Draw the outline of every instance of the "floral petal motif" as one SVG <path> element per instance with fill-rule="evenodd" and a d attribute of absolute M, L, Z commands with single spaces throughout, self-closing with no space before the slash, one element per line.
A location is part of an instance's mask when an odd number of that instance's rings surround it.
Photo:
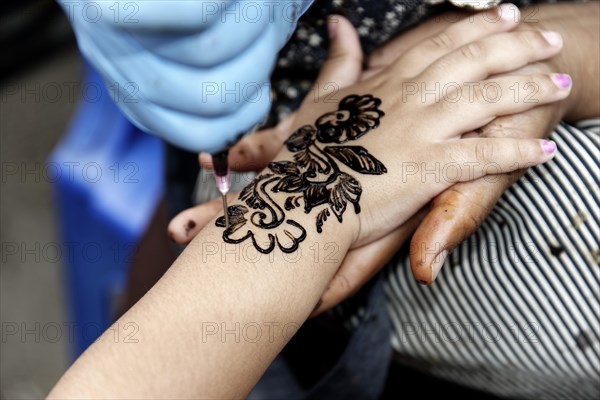
<path fill-rule="evenodd" d="M 230 224 L 227 230 L 233 232 L 237 230 L 246 223 L 247 219 L 243 216 L 248 212 L 248 208 L 242 205 L 236 205 L 228 207 L 228 211 L 229 221 Z M 221 227 L 225 227 L 225 217 L 221 215 L 216 222 L 216 226 Z"/>
<path fill-rule="evenodd" d="M 310 125 L 306 125 L 301 127 L 297 130 L 290 136 L 286 142 L 286 145 L 289 151 L 296 152 L 304 150 L 308 147 L 313 144 L 316 136 L 316 131 L 314 127 Z"/>
<path fill-rule="evenodd" d="M 296 222 L 288 219 L 286 222 L 290 227 L 283 229 L 275 234 L 266 233 L 266 238 L 261 235 L 257 238 L 254 232 L 248 230 L 244 233 L 242 228 L 246 225 L 247 220 L 244 215 L 249 212 L 248 208 L 242 205 L 236 205 L 228 207 L 230 223 L 229 227 L 223 232 L 223 240 L 228 243 L 235 244 L 241 243 L 250 238 L 255 248 L 260 252 L 266 254 L 270 253 L 276 245 L 285 253 L 290 253 L 296 251 L 301 243 L 306 237 L 306 230 Z M 217 219 L 216 226 L 221 227 L 225 227 L 225 219 L 223 215 Z M 260 232 L 269 232 L 260 230 Z"/>
<path fill-rule="evenodd" d="M 337 111 L 328 113 L 321 116 L 316 122 L 317 131 L 316 138 L 323 143 L 343 143 L 349 140 L 356 140 L 371 130 L 379 127 L 380 119 L 386 114 L 378 108 L 381 103 L 380 99 L 376 98 L 371 95 L 351 95 L 344 98 L 340 103 Z"/>
<path fill-rule="evenodd" d="M 275 245 L 275 241 L 271 234 L 270 242 L 264 243 L 265 247 L 258 244 L 254 237 L 254 233 L 250 230 L 244 232 L 242 228 L 245 226 L 248 220 L 245 218 L 245 214 L 249 211 L 248 208 L 242 205 L 236 205 L 228 207 L 229 227 L 224 230 L 223 235 L 223 240 L 227 243 L 236 244 L 241 243 L 250 238 L 258 251 L 266 254 L 272 251 Z M 225 219 L 223 215 L 216 220 L 216 226 L 221 227 L 225 227 Z"/>
<path fill-rule="evenodd" d="M 297 250 L 300 244 L 306 237 L 306 230 L 299 224 L 296 221 L 288 219 L 286 223 L 295 229 L 290 230 L 284 228 L 283 233 L 292 244 L 286 245 L 282 244 L 279 233 L 277 236 L 277 244 L 281 251 L 285 253 L 291 253 Z"/>
<path fill-rule="evenodd" d="M 247 231 L 252 235 L 250 236 L 255 247 L 258 251 L 264 254 L 268 254 L 269 253 L 274 249 L 275 245 L 275 238 L 272 234 L 268 234 L 267 237 L 268 237 L 268 241 L 262 243 L 262 247 L 260 242 L 259 244 L 257 240 L 255 237 L 254 233 Z"/>

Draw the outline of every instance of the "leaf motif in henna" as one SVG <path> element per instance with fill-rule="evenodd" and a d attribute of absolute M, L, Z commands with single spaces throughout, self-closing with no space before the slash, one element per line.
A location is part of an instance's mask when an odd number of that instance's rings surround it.
<path fill-rule="evenodd" d="M 285 204 L 284 206 L 287 211 L 291 210 L 300 206 L 299 200 L 303 197 L 301 196 L 291 196 L 286 199 Z"/>
<path fill-rule="evenodd" d="M 262 180 L 267 179 L 274 174 L 264 174 L 257 177 L 247 186 L 240 192 L 239 199 L 245 202 L 250 208 L 257 209 L 264 209 L 267 205 L 265 201 L 262 197 L 258 190 L 258 185 Z"/>
<path fill-rule="evenodd" d="M 300 171 L 297 164 L 293 162 L 289 161 L 280 161 L 278 162 L 272 162 L 267 166 L 272 171 L 277 174 L 284 175 L 300 175 Z"/>
<path fill-rule="evenodd" d="M 323 173 L 328 170 L 328 166 L 324 160 L 318 158 L 308 148 L 298 152 L 294 154 L 294 159 L 298 164 L 302 168 L 306 169 L 307 172 L 316 173 L 316 172 Z"/>
<path fill-rule="evenodd" d="M 326 208 L 319 212 L 319 213 L 316 218 L 316 228 L 318 233 L 322 233 L 322 228 L 323 224 L 327 219 L 328 216 L 330 216 L 330 212 L 328 208 Z"/>
<path fill-rule="evenodd" d="M 380 175 L 386 173 L 387 171 L 386 167 L 378 160 L 374 157 L 362 146 L 327 146 L 322 150 L 328 154 L 334 157 L 355 171 L 365 174 Z"/>
<path fill-rule="evenodd" d="M 268 167 L 275 173 L 283 176 L 276 185 L 272 188 L 273 192 L 279 192 L 294 193 L 301 192 L 307 186 L 301 175 L 297 164 L 289 161 L 278 162 L 270 163 Z"/>
<path fill-rule="evenodd" d="M 341 172 L 334 186 L 330 191 L 329 204 L 332 210 L 336 216 L 339 222 L 342 222 L 342 216 L 345 211 L 348 200 L 349 201 L 354 204 L 356 214 L 360 213 L 360 207 L 359 202 L 362 191 L 360 183 L 350 175 Z"/>
<path fill-rule="evenodd" d="M 302 178 L 298 175 L 290 175 L 292 176 L 287 176 L 281 179 L 273 188 L 273 192 L 279 192 L 294 193 L 301 192 L 306 186 L 306 184 Z"/>
<path fill-rule="evenodd" d="M 226 231 L 232 232 L 236 231 L 242 227 L 247 221 L 244 215 L 249 211 L 248 208 L 242 205 L 236 205 L 228 207 L 229 225 Z M 216 219 L 216 226 L 221 227 L 225 227 L 225 220 L 224 215 Z"/>
<path fill-rule="evenodd" d="M 308 213 L 315 207 L 328 202 L 330 194 L 330 190 L 324 185 L 314 184 L 307 187 L 304 192 L 305 208 L 305 213 L 309 214 Z"/>

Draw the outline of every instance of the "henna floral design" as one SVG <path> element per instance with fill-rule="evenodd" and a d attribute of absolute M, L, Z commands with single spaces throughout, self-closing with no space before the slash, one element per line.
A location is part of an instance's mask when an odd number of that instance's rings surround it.
<path fill-rule="evenodd" d="M 317 134 L 317 139 L 323 143 L 343 143 L 349 140 L 354 140 L 359 138 L 371 130 L 379 126 L 380 118 L 385 114 L 377 108 L 381 105 L 381 100 L 370 95 L 363 96 L 355 95 L 351 95 L 344 98 L 340 103 L 337 111 L 325 114 L 316 120 Z"/>
<path fill-rule="evenodd" d="M 341 100 L 337 111 L 325 114 L 318 118 L 314 126 L 305 125 L 292 134 L 286 143 L 288 150 L 293 153 L 293 161 L 271 162 L 268 167 L 269 172 L 259 176 L 241 192 L 239 197 L 246 205 L 235 205 L 228 208 L 230 224 L 223 234 L 224 241 L 228 243 L 240 243 L 250 238 L 257 250 L 263 253 L 270 253 L 276 246 L 286 253 L 294 252 L 306 237 L 306 230 L 297 222 L 287 217 L 285 212 L 304 205 L 304 212 L 308 214 L 315 208 L 326 205 L 316 216 L 316 230 L 321 233 L 325 222 L 332 212 L 340 223 L 350 202 L 356 214 L 360 213 L 361 184 L 352 176 L 340 170 L 339 162 L 353 170 L 362 174 L 380 175 L 387 172 L 386 167 L 362 146 L 319 146 L 319 143 L 335 143 L 340 144 L 357 139 L 379 126 L 380 120 L 385 114 L 379 108 L 381 100 L 370 95 L 350 95 Z M 282 208 L 268 193 L 289 193 Z M 225 227 L 225 217 L 219 217 L 215 225 Z M 249 222 L 258 229 L 244 229 Z"/>

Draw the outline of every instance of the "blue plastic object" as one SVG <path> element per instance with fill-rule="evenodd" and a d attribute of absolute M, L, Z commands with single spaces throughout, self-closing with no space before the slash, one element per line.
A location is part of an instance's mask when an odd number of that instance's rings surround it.
<path fill-rule="evenodd" d="M 145 131 L 159 135 L 172 144 L 193 152 L 217 153 L 262 121 L 271 108 L 271 89 L 269 78 L 275 65 L 278 53 L 294 31 L 298 20 L 314 0 L 227 0 L 111 1 L 75 1 L 59 0 L 72 26 L 82 53 L 112 87 L 111 94 L 118 99 L 117 104 L 133 123 Z M 96 10 L 93 16 L 88 15 L 88 10 Z"/>
<path fill-rule="evenodd" d="M 143 133 L 126 119 L 111 99 L 100 77 L 92 68 L 88 67 L 81 92 L 87 94 L 80 104 L 64 137 L 54 150 L 49 160 L 48 171 L 54 171 L 52 179 L 64 250 L 70 329 L 70 339 L 74 357 L 84 351 L 115 319 L 119 301 L 122 296 L 132 255 L 155 210 L 164 190 L 164 144 L 159 138 Z M 115 332 L 115 340 L 124 340 L 136 330 L 135 321 L 131 325 Z"/>

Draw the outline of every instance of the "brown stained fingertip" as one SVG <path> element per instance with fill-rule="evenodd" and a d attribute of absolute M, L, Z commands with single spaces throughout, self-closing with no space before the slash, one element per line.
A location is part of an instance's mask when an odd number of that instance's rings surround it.
<path fill-rule="evenodd" d="M 194 220 L 189 220 L 185 226 L 184 228 L 185 230 L 186 236 L 197 226 Z"/>

